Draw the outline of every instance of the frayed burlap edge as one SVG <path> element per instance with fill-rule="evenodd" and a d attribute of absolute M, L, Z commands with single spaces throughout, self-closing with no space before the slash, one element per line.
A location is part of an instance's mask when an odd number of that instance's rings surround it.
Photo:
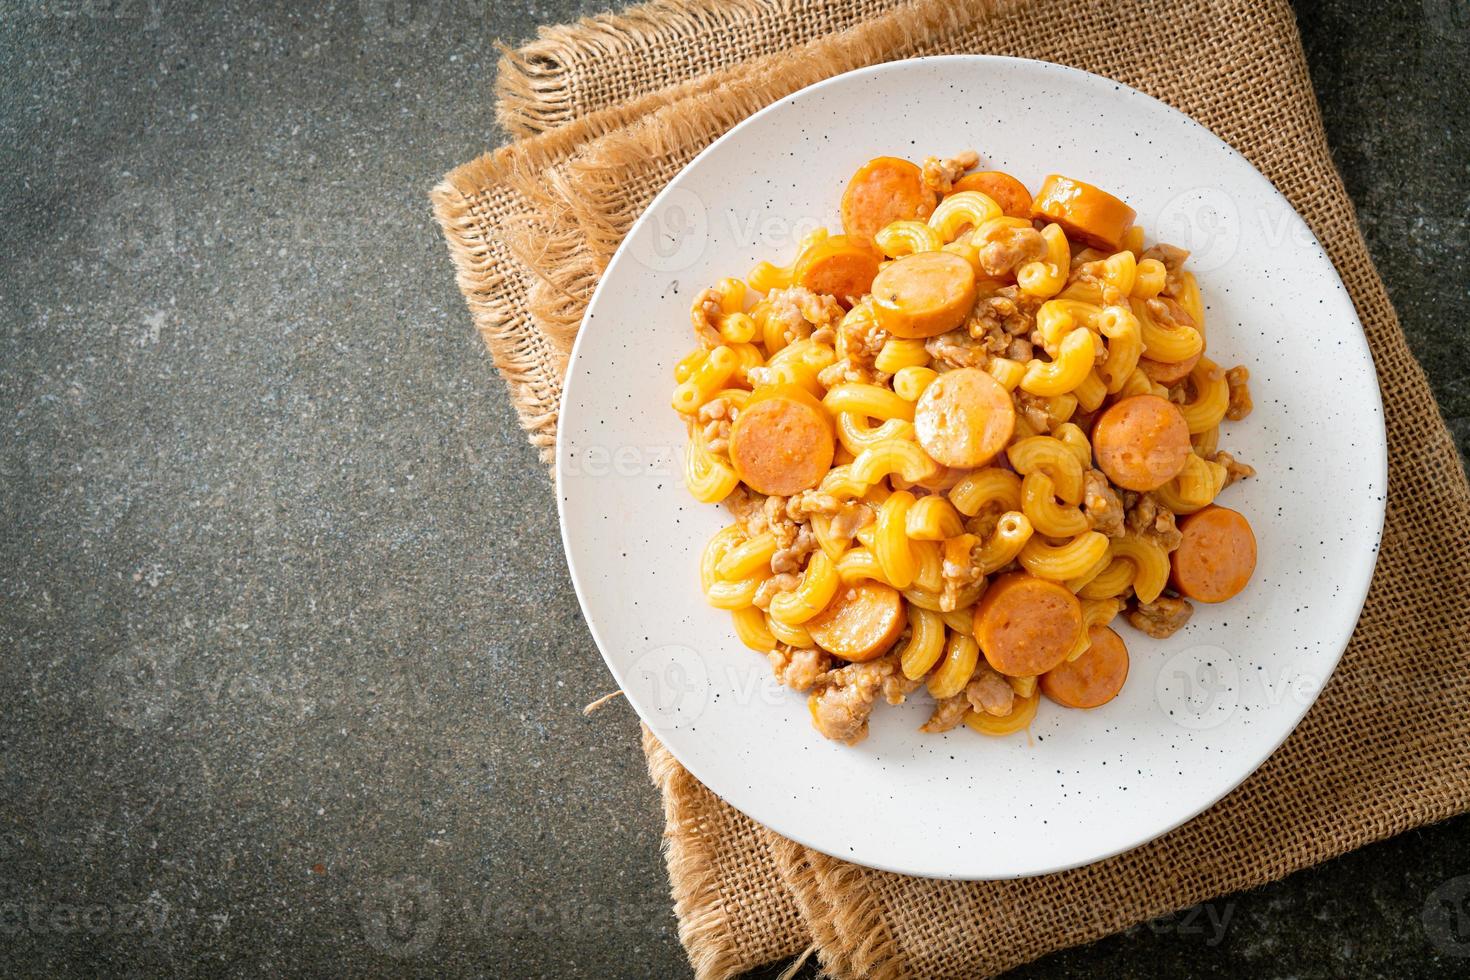
<path fill-rule="evenodd" d="M 560 127 L 584 115 L 614 105 L 631 88 L 638 92 L 665 87 L 646 84 L 649 77 L 660 76 L 666 85 L 690 76 L 742 63 L 766 52 L 760 39 L 778 35 L 786 48 L 845 29 L 861 18 L 901 4 L 903 0 L 653 0 L 616 14 L 605 14 L 539 30 L 536 39 L 516 49 L 502 48 L 496 84 L 497 122 L 515 138 L 532 136 Z"/>
<path fill-rule="evenodd" d="M 515 138 L 533 136 L 562 126 L 592 111 L 608 107 L 577 98 L 578 83 L 589 63 L 596 62 L 601 73 L 636 53 L 646 53 L 652 43 L 666 45 L 676 37 L 716 36 L 768 11 L 770 6 L 758 0 L 713 0 L 707 3 L 684 0 L 654 0 L 622 12 L 585 17 L 571 24 L 541 27 L 536 39 L 518 48 L 502 48 L 495 89 L 497 122 Z"/>

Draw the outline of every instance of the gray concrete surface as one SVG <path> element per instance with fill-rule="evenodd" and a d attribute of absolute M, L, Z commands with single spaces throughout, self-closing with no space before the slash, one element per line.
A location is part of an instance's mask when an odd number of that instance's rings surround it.
<path fill-rule="evenodd" d="M 548 480 L 520 436 L 500 383 L 472 331 L 424 195 L 438 175 L 497 141 L 490 96 L 497 36 L 512 39 L 602 5 L 594 2 L 205 4 L 166 0 L 0 0 L 0 404 L 2 411 L 0 568 L 0 971 L 10 975 L 332 975 L 685 976 L 658 850 L 661 819 L 625 705 L 586 721 L 577 710 L 609 686 L 566 579 Z M 1298 5 L 1328 129 L 1376 256 L 1462 447 L 1470 441 L 1470 376 L 1466 360 L 1467 24 L 1463 2 L 1332 3 Z M 1454 974 L 1470 951 L 1470 820 L 1461 818 L 1380 844 L 1283 882 L 1033 964 L 1032 976 Z"/>

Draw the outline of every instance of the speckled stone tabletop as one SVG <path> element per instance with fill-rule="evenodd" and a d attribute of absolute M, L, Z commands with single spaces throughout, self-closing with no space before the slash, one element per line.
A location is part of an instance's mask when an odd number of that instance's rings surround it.
<path fill-rule="evenodd" d="M 662 821 L 626 704 L 585 719 L 578 709 L 611 687 L 566 578 L 548 477 L 521 436 L 502 387 L 470 324 L 425 195 L 437 176 L 502 139 L 493 122 L 494 43 L 594 10 L 602 3 L 366 0 L 334 4 L 207 4 L 169 0 L 0 0 L 0 280 L 3 534 L 0 552 L 0 970 L 9 975 L 318 974 L 640 977 L 686 976 L 658 848 Z M 1464 1 L 1303 2 L 1296 5 L 1330 137 L 1373 252 L 1462 450 L 1470 441 L 1467 263 L 1470 19 Z M 1031 965 L 1026 976 L 1458 974 L 1470 965 L 1470 819 L 1462 817 Z"/>

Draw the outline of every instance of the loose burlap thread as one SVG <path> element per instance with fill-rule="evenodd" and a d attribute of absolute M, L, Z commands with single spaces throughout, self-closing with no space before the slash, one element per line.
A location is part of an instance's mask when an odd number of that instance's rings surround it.
<path fill-rule="evenodd" d="M 432 197 L 474 321 L 505 378 L 530 439 L 549 460 L 566 357 L 597 278 L 643 206 L 696 153 L 750 113 L 814 81 L 864 65 L 932 53 L 994 53 L 1049 60 L 1113 77 L 1179 107 L 1232 144 L 1279 187 L 1323 243 L 1352 295 L 1376 362 L 1390 447 L 1387 513 L 1379 564 L 1361 620 L 1339 667 L 1298 730 L 1253 776 L 1208 812 L 1149 845 L 1082 869 L 1018 881 L 971 883 L 918 879 L 860 868 L 787 841 L 733 810 L 687 773 L 645 729 L 643 743 L 666 813 L 665 849 L 681 937 L 698 977 L 728 976 L 815 946 L 823 969 L 838 977 L 957 977 L 990 974 L 1188 905 L 1260 884 L 1395 833 L 1461 812 L 1470 807 L 1470 776 L 1463 750 L 1470 728 L 1464 707 L 1470 632 L 1470 495 L 1460 461 L 1359 234 L 1352 207 L 1330 158 L 1292 14 L 1284 1 L 1211 0 L 984 3 L 962 6 L 943 0 L 657 0 L 627 12 L 551 29 L 502 60 L 497 117 L 518 141 L 453 171 Z"/>

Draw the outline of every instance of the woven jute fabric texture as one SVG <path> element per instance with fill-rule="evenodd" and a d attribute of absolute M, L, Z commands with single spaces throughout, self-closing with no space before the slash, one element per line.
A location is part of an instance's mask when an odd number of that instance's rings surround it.
<path fill-rule="evenodd" d="M 857 867 L 784 840 L 730 808 L 692 777 L 645 730 L 644 747 L 666 811 L 665 849 L 682 940 L 699 977 L 722 977 L 814 947 L 825 971 L 839 977 L 968 977 L 995 972 L 1193 903 L 1256 885 L 1367 843 L 1470 808 L 1466 697 L 1470 642 L 1470 492 L 1455 450 L 1358 232 L 1353 209 L 1331 162 L 1291 11 L 1283 1 L 1209 0 L 992 3 L 745 0 L 659 0 L 628 12 L 549 30 L 502 62 L 500 119 L 522 140 L 453 171 L 434 191 L 433 201 L 473 317 L 507 380 L 523 423 L 545 458 L 554 444 L 558 400 L 568 352 L 593 287 L 619 241 L 656 191 L 702 148 L 749 114 L 807 84 L 864 65 L 927 53 L 997 53 L 1048 60 L 1113 77 L 1179 107 L 1236 147 L 1281 189 L 1327 249 L 1355 301 L 1378 369 L 1390 450 L 1388 511 L 1378 567 L 1362 618 L 1338 669 L 1297 731 L 1251 778 L 1205 814 L 1146 846 L 1086 868 L 1021 881 L 970 883 L 916 879 Z"/>

